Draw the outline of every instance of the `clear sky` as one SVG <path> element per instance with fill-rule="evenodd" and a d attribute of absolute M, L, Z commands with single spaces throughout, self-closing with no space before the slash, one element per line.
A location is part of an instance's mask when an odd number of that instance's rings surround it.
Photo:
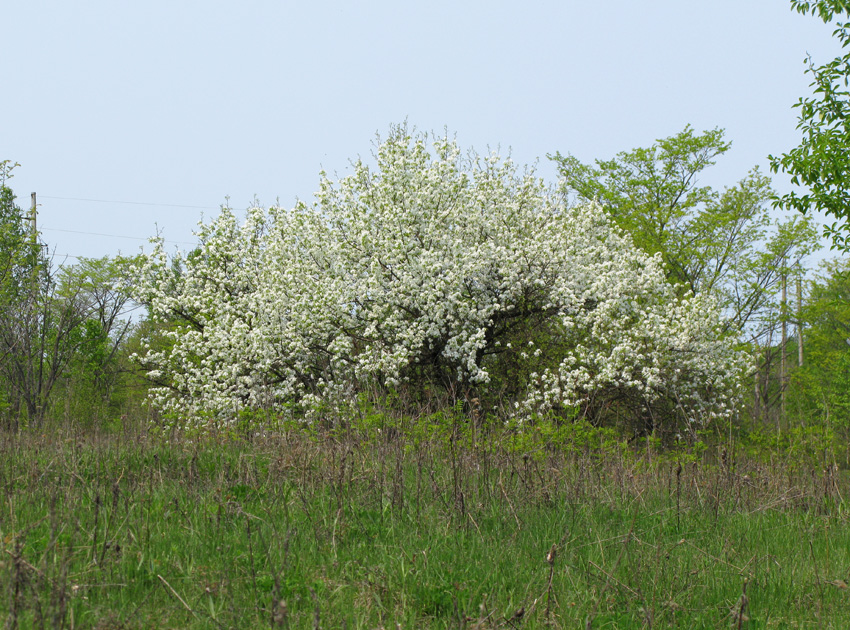
<path fill-rule="evenodd" d="M 539 161 L 539 173 L 552 180 L 555 171 L 545 156 L 560 150 L 589 162 L 678 133 L 689 123 L 699 130 L 723 127 L 734 146 L 702 180 L 717 187 L 733 184 L 757 164 L 767 172 L 767 155 L 788 150 L 800 142 L 792 103 L 809 92 L 803 61 L 807 52 L 822 63 L 840 52 L 829 27 L 814 18 L 795 14 L 786 0 L 650 0 L 402 1 L 335 2 L 150 0 L 144 2 L 29 0 L 3 3 L 0 8 L 3 97 L 0 101 L 0 158 L 21 163 L 10 183 L 24 208 L 38 192 L 40 230 L 60 260 L 67 256 L 97 256 L 136 252 L 159 227 L 167 241 L 189 244 L 202 213 L 211 218 L 228 197 L 233 208 L 248 208 L 255 196 L 263 204 L 311 199 L 321 169 L 344 175 L 351 158 L 369 154 L 376 135 L 405 120 L 420 130 L 450 130 L 464 147 L 509 149 L 517 163 Z M 787 190 L 787 181 L 776 178 L 776 189 Z"/>

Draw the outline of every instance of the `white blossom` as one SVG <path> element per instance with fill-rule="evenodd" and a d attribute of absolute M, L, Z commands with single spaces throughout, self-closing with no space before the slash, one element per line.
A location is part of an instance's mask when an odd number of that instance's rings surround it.
<path fill-rule="evenodd" d="M 600 390 L 619 388 L 650 402 L 662 397 L 675 401 L 686 417 L 731 414 L 737 399 L 736 378 L 747 362 L 731 341 L 720 336 L 720 310 L 707 296 L 678 298 L 665 279 L 660 257 L 643 254 L 596 204 L 568 207 L 538 179 L 495 156 L 465 158 L 456 144 L 444 138 L 412 137 L 400 128 L 377 149 L 375 169 L 357 161 L 350 175 L 334 183 L 323 173 L 315 204 L 251 209 L 242 223 L 226 208 L 213 222 L 199 226 L 199 249 L 167 257 L 161 239 L 135 272 L 139 300 L 148 305 L 152 319 L 168 323 L 165 346 L 147 347 L 141 361 L 158 384 L 151 396 L 160 408 L 181 418 L 230 418 L 241 409 L 298 406 L 299 411 L 355 396 L 365 382 L 396 386 L 413 381 L 418 370 L 437 369 L 455 381 L 486 389 L 507 360 L 518 361 L 523 388 L 509 402 L 522 414 L 562 406 L 580 406 Z"/>

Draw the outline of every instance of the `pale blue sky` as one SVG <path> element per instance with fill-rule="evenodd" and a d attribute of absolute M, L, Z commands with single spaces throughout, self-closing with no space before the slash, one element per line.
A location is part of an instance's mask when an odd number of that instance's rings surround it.
<path fill-rule="evenodd" d="M 22 163 L 11 183 L 21 206 L 29 206 L 30 191 L 39 193 L 39 226 L 59 257 L 135 253 L 158 226 L 169 241 L 188 242 L 202 211 L 212 217 L 228 195 L 233 208 L 248 208 L 255 194 L 263 204 L 309 199 L 317 186 L 319 169 L 345 174 L 350 158 L 369 154 L 375 135 L 404 120 L 423 130 L 448 128 L 464 147 L 510 149 L 515 160 L 526 164 L 540 158 L 539 172 L 550 180 L 555 172 L 544 156 L 559 150 L 590 162 L 676 133 L 689 123 L 699 130 L 722 126 L 734 147 L 702 180 L 718 187 L 733 184 L 757 164 L 767 171 L 767 154 L 785 151 L 799 142 L 793 103 L 809 91 L 803 63 L 806 52 L 824 62 L 839 52 L 828 25 L 792 12 L 787 0 L 675 0 L 543 1 L 315 2 L 149 0 L 138 3 L 92 0 L 78 3 L 30 0 L 2 3 L 0 48 L 4 91 L 0 104 L 0 158 Z M 787 189 L 785 180 L 775 179 L 777 189 Z"/>

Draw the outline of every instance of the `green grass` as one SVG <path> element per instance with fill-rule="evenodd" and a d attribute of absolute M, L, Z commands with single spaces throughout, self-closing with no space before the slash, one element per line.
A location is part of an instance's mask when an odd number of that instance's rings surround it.
<path fill-rule="evenodd" d="M 167 441 L 138 432 L 104 434 L 64 432 L 48 436 L 29 433 L 0 436 L 0 615 L 7 628 L 416 628 L 651 628 L 850 628 L 850 533 L 846 479 L 823 471 L 742 461 L 714 465 L 700 461 L 679 466 L 674 455 L 540 449 L 524 453 L 503 448 L 495 438 L 476 448 L 398 434 L 380 441 L 286 433 L 249 442 L 219 437 Z"/>

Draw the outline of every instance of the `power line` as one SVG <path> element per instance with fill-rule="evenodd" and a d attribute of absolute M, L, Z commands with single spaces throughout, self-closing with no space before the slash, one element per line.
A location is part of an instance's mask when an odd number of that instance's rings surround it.
<path fill-rule="evenodd" d="M 180 208 L 210 210 L 220 210 L 221 206 L 214 207 L 208 206 L 203 206 L 176 204 L 171 204 L 148 202 L 130 201 L 108 200 L 85 198 L 78 198 L 54 196 L 40 195 L 40 198 L 45 199 L 77 201 L 114 204 L 137 205 L 146 206 Z"/>
<path fill-rule="evenodd" d="M 52 231 L 88 235 L 92 235 L 104 237 L 136 240 L 148 242 L 151 239 L 140 237 L 90 232 L 84 231 L 53 228 L 41 228 L 41 231 Z M 194 246 L 198 244 L 195 242 L 188 242 L 165 240 L 164 238 L 164 242 L 168 243 L 189 245 Z"/>
<path fill-rule="evenodd" d="M 53 253 L 52 256 L 54 258 L 59 258 L 63 259 L 72 258 L 80 260 L 80 259 L 89 258 L 93 258 L 90 256 L 80 256 L 76 255 L 66 254 Z"/>

